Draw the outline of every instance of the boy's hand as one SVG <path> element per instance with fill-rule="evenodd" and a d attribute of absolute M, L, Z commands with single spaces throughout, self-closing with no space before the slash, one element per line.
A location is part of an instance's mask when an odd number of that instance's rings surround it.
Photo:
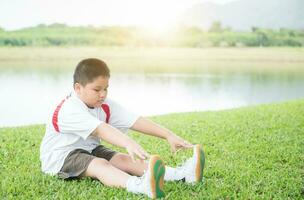
<path fill-rule="evenodd" d="M 108 142 L 113 145 L 120 147 L 125 148 L 130 156 L 133 162 L 135 162 L 135 158 L 136 156 L 143 160 L 148 158 L 149 154 L 137 143 L 128 136 L 124 134 L 114 127 L 106 123 L 102 123 L 93 131 L 92 135 L 98 137 L 107 142 Z"/>
<path fill-rule="evenodd" d="M 131 158 L 133 162 L 136 162 L 136 158 L 135 158 L 136 156 L 142 160 L 148 159 L 149 155 L 139 144 L 134 141 L 130 141 L 128 145 L 127 144 L 126 149 Z"/>
<path fill-rule="evenodd" d="M 167 138 L 167 140 L 170 145 L 173 152 L 177 152 L 175 151 L 185 148 L 192 148 L 193 146 L 194 145 L 189 142 L 174 134 L 170 134 Z"/>

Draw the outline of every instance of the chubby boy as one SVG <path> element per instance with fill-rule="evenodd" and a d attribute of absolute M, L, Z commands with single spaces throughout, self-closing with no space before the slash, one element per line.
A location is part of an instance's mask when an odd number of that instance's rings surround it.
<path fill-rule="evenodd" d="M 202 181 L 205 158 L 204 153 L 200 145 L 193 145 L 175 134 L 148 119 L 129 112 L 121 106 L 111 99 L 107 98 L 107 94 L 109 85 L 110 71 L 106 63 L 101 60 L 93 58 L 89 58 L 81 61 L 76 67 L 73 77 L 74 81 L 73 87 L 74 91 L 59 103 L 52 113 L 47 123 L 45 135 L 42 141 L 40 149 L 40 158 L 42 166 L 42 171 L 47 174 L 56 175 L 64 179 L 88 177 L 97 179 L 105 185 L 109 186 L 126 188 L 129 192 L 145 194 L 151 198 L 164 197 L 164 181 L 172 181 L 183 180 L 188 183 L 198 183 Z M 155 155 L 149 155 L 139 144 L 124 133 L 129 129 L 167 140 L 173 150 L 185 148 L 193 148 L 193 156 L 179 167 L 175 168 L 166 166 L 159 156 Z M 102 140 L 116 146 L 121 147 L 126 149 L 128 154 L 117 152 L 100 144 Z"/>

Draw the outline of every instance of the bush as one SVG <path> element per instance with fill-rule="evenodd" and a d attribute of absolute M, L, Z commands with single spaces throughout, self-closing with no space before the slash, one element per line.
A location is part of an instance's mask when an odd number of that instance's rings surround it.
<path fill-rule="evenodd" d="M 0 28 L 0 46 L 86 46 L 146 46 L 171 46 L 194 47 L 217 46 L 228 46 L 232 47 L 237 46 L 292 46 L 299 47 L 304 46 L 304 31 L 287 29 L 282 28 L 278 30 L 263 29 L 253 26 L 251 32 L 237 32 L 233 31 L 229 28 L 222 28 L 220 22 L 215 22 L 207 33 L 198 27 L 180 27 L 173 31 L 166 37 L 156 37 L 149 33 L 149 31 L 134 27 L 90 27 L 70 27 L 64 24 L 57 23 L 49 25 L 41 24 L 36 27 L 27 28 L 16 31 L 6 31 Z"/>

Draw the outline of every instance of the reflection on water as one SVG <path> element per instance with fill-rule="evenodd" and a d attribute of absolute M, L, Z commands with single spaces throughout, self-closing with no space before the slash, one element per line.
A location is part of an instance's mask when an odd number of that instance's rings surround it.
<path fill-rule="evenodd" d="M 304 97 L 304 73 L 283 73 L 241 72 L 237 73 L 233 72 L 226 73 L 220 72 L 203 72 L 196 74 L 175 74 L 171 73 L 163 74 L 156 73 L 128 74 L 112 74 L 109 90 L 109 97 L 117 101 L 132 111 L 142 115 L 153 115 L 177 112 L 215 110 L 265 103 L 275 102 Z M 0 94 L 1 101 L 0 108 L 0 126 L 15 126 L 28 124 L 45 123 L 48 113 L 54 105 L 58 104 L 72 89 L 72 71 L 68 71 L 57 73 L 50 73 L 28 72 L 16 73 L 12 71 L 1 71 L 0 78 L 1 91 Z"/>

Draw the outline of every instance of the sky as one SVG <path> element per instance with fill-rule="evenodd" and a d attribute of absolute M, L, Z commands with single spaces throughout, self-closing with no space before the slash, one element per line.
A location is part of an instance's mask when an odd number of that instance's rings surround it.
<path fill-rule="evenodd" d="M 73 26 L 91 25 L 95 26 L 108 25 L 119 25 L 126 26 L 131 25 L 152 27 L 161 29 L 160 28 L 176 23 L 177 16 L 181 14 L 186 9 L 194 5 L 194 4 L 207 1 L 222 4 L 236 0 L 110 0 L 40 0 L 0 0 L 0 27 L 6 30 L 14 30 L 26 27 L 35 26 L 39 24 L 65 23 L 65 24 Z"/>

